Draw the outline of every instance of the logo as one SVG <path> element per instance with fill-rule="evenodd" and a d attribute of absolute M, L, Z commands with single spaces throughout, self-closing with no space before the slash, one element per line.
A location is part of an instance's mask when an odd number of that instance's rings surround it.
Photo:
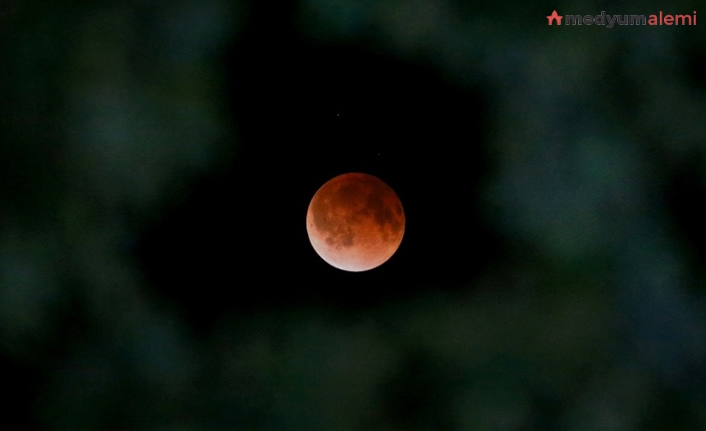
<path fill-rule="evenodd" d="M 689 26 L 696 25 L 696 10 L 691 14 L 665 14 L 660 10 L 658 14 L 640 15 L 607 15 L 604 10 L 598 15 L 559 15 L 555 9 L 551 15 L 546 16 L 549 25 L 563 25 L 600 25 L 610 29 L 615 25 L 648 25 L 653 26 L 660 25 L 665 25 L 669 26 L 674 25 Z"/>
<path fill-rule="evenodd" d="M 555 21 L 559 24 L 557 25 L 561 25 L 561 21 L 563 17 L 558 15 L 556 10 L 554 10 L 551 15 L 547 16 L 548 22 L 549 25 L 553 25 L 553 21 Z"/>

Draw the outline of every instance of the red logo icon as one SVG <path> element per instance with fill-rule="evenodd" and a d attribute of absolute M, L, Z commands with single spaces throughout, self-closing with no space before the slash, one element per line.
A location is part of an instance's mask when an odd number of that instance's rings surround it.
<path fill-rule="evenodd" d="M 554 10 L 552 14 L 546 17 L 548 20 L 548 25 L 553 25 L 553 21 L 556 20 L 558 25 L 561 25 L 562 16 L 558 15 L 556 10 Z"/>

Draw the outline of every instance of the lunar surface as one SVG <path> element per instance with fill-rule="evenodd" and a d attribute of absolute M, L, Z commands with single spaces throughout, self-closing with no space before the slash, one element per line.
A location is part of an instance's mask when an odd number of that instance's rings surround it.
<path fill-rule="evenodd" d="M 402 240 L 405 228 L 405 217 L 402 205 L 396 193 L 386 184 L 375 176 L 361 173 L 348 173 L 336 177 L 324 184 L 314 195 L 308 208 L 306 222 L 308 235 L 313 248 L 322 259 L 338 269 L 354 272 L 366 271 L 382 265 L 396 252 Z"/>

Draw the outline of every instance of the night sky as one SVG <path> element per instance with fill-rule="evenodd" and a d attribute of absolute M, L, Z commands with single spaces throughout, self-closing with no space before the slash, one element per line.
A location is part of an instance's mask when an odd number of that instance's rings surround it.
<path fill-rule="evenodd" d="M 706 34 L 697 26 L 549 26 L 546 18 L 555 8 L 558 14 L 692 13 L 694 2 L 520 2 L 473 4 L 457 0 L 302 0 L 273 4 L 252 0 L 198 0 L 57 3 L 52 1 L 10 0 L 0 3 L 0 387 L 11 396 L 3 411 L 10 427 L 31 431 L 199 431 L 203 430 L 314 431 L 553 431 L 706 430 L 706 120 Z M 380 267 L 357 273 L 335 269 L 317 255 L 307 237 L 306 214 L 311 197 L 328 180 L 350 171 L 375 175 L 397 192 L 406 213 L 405 235 L 397 252 Z"/>
<path fill-rule="evenodd" d="M 286 25 L 260 25 L 270 18 L 265 9 L 225 57 L 229 88 L 228 106 L 241 138 L 232 163 L 217 174 L 201 178 L 193 190 L 146 233 L 139 250 L 147 272 L 156 289 L 185 309 L 197 322 L 235 311 L 325 304 L 354 310 L 413 295 L 425 289 L 452 292 L 470 281 L 501 252 L 501 239 L 479 214 L 477 187 L 491 168 L 484 154 L 489 130 L 485 120 L 490 108 L 482 88 L 463 90 L 449 85 L 427 65 L 372 54 L 354 46 L 321 47 L 303 38 Z M 406 233 L 398 252 L 384 265 L 364 273 L 351 273 L 332 268 L 316 255 L 308 240 L 305 223 L 306 210 L 316 190 L 332 177 L 349 172 L 372 173 L 392 187 L 401 199 L 406 213 Z"/>

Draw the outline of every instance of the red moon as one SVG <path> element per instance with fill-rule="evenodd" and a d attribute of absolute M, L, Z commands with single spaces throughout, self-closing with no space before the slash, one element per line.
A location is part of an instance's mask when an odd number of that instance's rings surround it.
<path fill-rule="evenodd" d="M 362 173 L 348 173 L 336 177 L 325 183 L 314 195 L 308 208 L 306 222 L 308 235 L 313 248 L 322 259 L 338 269 L 354 272 L 366 271 L 382 265 L 396 252 L 402 240 L 405 227 L 405 216 L 401 202 L 393 189 L 376 177 Z"/>

